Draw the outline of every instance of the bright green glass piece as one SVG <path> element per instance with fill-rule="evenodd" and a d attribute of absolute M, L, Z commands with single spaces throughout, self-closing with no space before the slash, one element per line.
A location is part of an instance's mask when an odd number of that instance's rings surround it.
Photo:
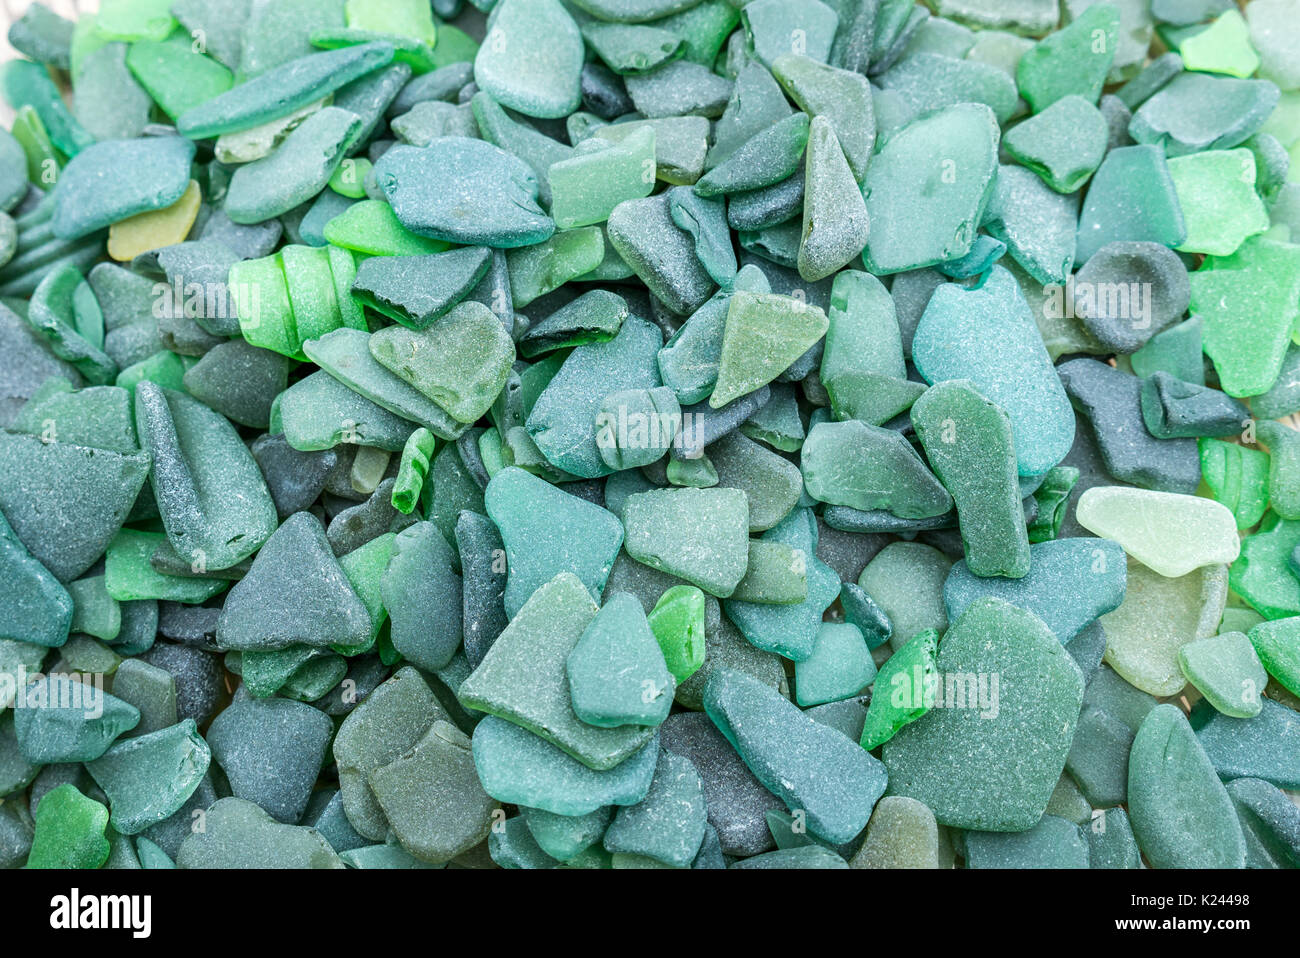
<path fill-rule="evenodd" d="M 873 750 L 882 745 L 907 724 L 923 716 L 929 709 L 922 691 L 936 678 L 938 633 L 930 628 L 915 635 L 885 661 L 875 679 L 872 698 L 866 715 L 860 742 L 863 748 Z"/>
<path fill-rule="evenodd" d="M 1226 11 L 1205 28 L 1179 43 L 1178 49 L 1187 70 L 1222 74 L 1242 78 L 1251 77 L 1260 66 L 1260 58 L 1251 44 L 1249 27 L 1241 12 L 1234 8 Z"/>
<path fill-rule="evenodd" d="M 1248 636 L 1265 669 L 1283 686 L 1294 695 L 1300 688 L 1300 618 L 1290 618 L 1259 623 L 1250 629 Z"/>
<path fill-rule="evenodd" d="M 403 450 L 392 495 L 392 506 L 403 514 L 410 515 L 419 501 L 436 448 L 436 439 L 428 430 L 421 428 L 412 433 Z"/>
<path fill-rule="evenodd" d="M 684 682 L 705 663 L 705 612 L 706 600 L 703 592 L 694 586 L 673 586 L 665 591 L 648 615 L 648 622 L 664 656 L 667 667 L 678 683 Z"/>
<path fill-rule="evenodd" d="M 1241 148 L 1233 150 L 1212 150 L 1171 159 L 1168 166 L 1186 223 L 1187 237 L 1178 249 L 1184 252 L 1196 252 L 1229 257 L 1249 237 L 1263 232 L 1269 228 L 1268 212 L 1256 190 L 1256 161 L 1250 150 Z"/>
<path fill-rule="evenodd" d="M 34 817 L 36 828 L 27 862 L 28 868 L 93 869 L 101 867 L 109 857 L 110 845 L 105 833 L 109 819 L 108 808 L 84 796 L 72 783 L 66 783 L 45 794 Z"/>
<path fill-rule="evenodd" d="M 1288 560 L 1300 541 L 1300 522 L 1284 520 L 1270 511 L 1265 516 L 1257 532 L 1244 540 L 1240 559 L 1231 566 L 1230 583 L 1233 591 L 1267 619 L 1277 619 L 1300 615 L 1300 584 L 1288 566 Z"/>
<path fill-rule="evenodd" d="M 1213 497 L 1232 511 L 1238 529 L 1247 529 L 1257 524 L 1268 509 L 1268 483 L 1270 461 L 1267 453 L 1257 449 L 1209 438 L 1198 440 L 1203 478 Z"/>
<path fill-rule="evenodd" d="M 145 41 L 133 43 L 127 54 L 126 62 L 130 71 L 173 121 L 189 110 L 229 90 L 235 81 L 230 70 L 218 62 L 193 49 L 193 39 L 183 31 L 162 42 Z"/>
<path fill-rule="evenodd" d="M 381 200 L 364 200 L 351 206 L 327 223 L 324 231 L 326 239 L 334 245 L 368 255 L 403 256 L 429 255 L 447 250 L 450 245 L 442 241 L 419 236 L 407 230 L 401 225 L 389 204 Z"/>
<path fill-rule="evenodd" d="M 1218 370 L 1222 391 L 1237 398 L 1267 392 L 1277 381 L 1300 309 L 1300 246 L 1256 237 L 1249 239 L 1230 257 L 1209 257 L 1200 269 L 1190 274 L 1191 296 L 1190 310 L 1204 319 L 1203 348 Z"/>

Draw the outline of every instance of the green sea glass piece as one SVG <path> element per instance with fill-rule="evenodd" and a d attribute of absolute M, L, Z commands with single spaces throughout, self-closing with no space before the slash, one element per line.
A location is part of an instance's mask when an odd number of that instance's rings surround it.
<path fill-rule="evenodd" d="M 932 808 L 939 823 L 988 831 L 1021 831 L 1035 824 L 1045 810 L 1066 759 L 1083 695 L 1083 678 L 1078 666 L 1040 619 L 996 598 L 974 602 L 946 634 L 937 659 L 939 674 L 985 675 L 985 689 L 968 681 L 962 691 L 962 707 L 955 707 L 957 692 L 947 681 L 927 687 L 932 701 L 944 703 L 899 730 L 885 743 L 884 758 L 890 781 L 890 793 L 916 798 Z M 998 704 L 994 707 L 990 675 L 999 675 Z M 913 703 L 923 702 L 927 689 L 912 689 Z"/>
<path fill-rule="evenodd" d="M 1156 867 L 1243 867 L 1247 848 L 1231 801 L 1182 712 L 1167 703 L 1152 710 L 1136 733 L 1129 761 L 1129 810 L 1135 835 L 1145 857 Z"/>
<path fill-rule="evenodd" d="M 584 723 L 573 710 L 565 664 L 599 610 L 583 583 L 570 573 L 562 573 L 535 591 L 460 688 L 458 696 L 462 704 L 504 718 L 549 741 L 591 769 L 602 771 L 612 769 L 641 749 L 653 737 L 654 729 L 635 725 L 604 729 Z"/>

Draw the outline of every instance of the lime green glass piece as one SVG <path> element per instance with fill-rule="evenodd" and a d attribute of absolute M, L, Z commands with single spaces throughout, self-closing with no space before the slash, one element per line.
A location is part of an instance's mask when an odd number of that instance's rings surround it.
<path fill-rule="evenodd" d="M 1250 30 L 1243 15 L 1235 7 L 1226 11 L 1206 28 L 1183 40 L 1177 48 L 1188 71 L 1219 73 L 1241 78 L 1251 77 L 1260 66 L 1260 58 L 1250 41 Z"/>
<path fill-rule="evenodd" d="M 1256 164 L 1254 155 L 1248 148 L 1230 150 L 1213 150 L 1172 158 L 1167 163 L 1184 217 L 1188 235 L 1178 250 L 1228 256 L 1235 252 L 1247 238 L 1269 229 L 1269 216 L 1256 190 Z"/>
<path fill-rule="evenodd" d="M 234 82 L 233 74 L 218 62 L 193 50 L 193 39 L 187 33 L 179 32 L 163 42 L 143 41 L 132 44 L 127 54 L 127 66 L 148 93 L 173 120 L 188 110 L 229 90 Z"/>
<path fill-rule="evenodd" d="M 104 865 L 110 854 L 110 844 L 105 835 L 109 819 L 109 811 L 105 806 L 86 797 L 73 784 L 64 783 L 43 796 L 35 814 L 35 832 L 27 862 L 28 868 L 97 869 Z"/>
<path fill-rule="evenodd" d="M 885 661 L 876 677 L 860 741 L 861 747 L 872 750 L 885 743 L 901 728 L 928 712 L 926 693 L 929 683 L 936 679 L 938 631 L 927 629 L 915 635 Z"/>
<path fill-rule="evenodd" d="M 437 27 L 437 41 L 433 49 L 435 69 L 454 63 L 473 62 L 480 47 L 468 34 L 453 26 L 441 22 Z"/>
<path fill-rule="evenodd" d="M 285 277 L 286 286 L 293 315 L 295 332 L 300 341 L 318 338 L 342 325 L 342 317 L 335 292 L 328 249 L 292 245 L 284 248 L 279 254 Z"/>
<path fill-rule="evenodd" d="M 29 180 L 49 190 L 56 184 L 65 160 L 49 138 L 39 114 L 30 106 L 23 106 L 17 111 L 12 130 L 13 135 L 23 149 L 27 162 L 27 172 Z"/>
<path fill-rule="evenodd" d="M 1280 619 L 1300 615 L 1300 582 L 1288 566 L 1288 559 L 1300 543 L 1300 521 L 1287 521 L 1269 511 L 1257 532 L 1243 540 L 1240 558 L 1231 565 L 1229 583 L 1233 591 L 1267 619 Z"/>
<path fill-rule="evenodd" d="M 111 40 L 132 41 L 161 41 L 167 38 L 178 24 L 170 14 L 171 0 L 103 0 L 96 23 L 98 33 Z"/>
<path fill-rule="evenodd" d="M 168 389 L 185 392 L 183 379 L 185 373 L 197 360 L 191 357 L 182 357 L 168 350 L 162 350 L 122 370 L 116 378 L 115 385 L 133 391 L 141 381 L 150 381 Z"/>
<path fill-rule="evenodd" d="M 237 306 L 242 334 L 250 344 L 275 351 L 299 360 L 305 359 L 296 331 L 281 257 L 277 255 L 236 263 L 229 275 L 229 286 L 237 291 Z"/>
<path fill-rule="evenodd" d="M 430 4 L 421 0 L 347 0 L 345 11 L 347 26 L 351 28 L 410 37 L 433 47 L 438 39 L 438 31 L 434 21 Z"/>
<path fill-rule="evenodd" d="M 1257 524 L 1268 508 L 1268 480 L 1270 465 L 1268 453 L 1259 450 L 1211 438 L 1201 438 L 1198 443 L 1203 478 L 1213 497 L 1228 508 L 1234 515 L 1238 529 L 1247 529 Z"/>
<path fill-rule="evenodd" d="M 366 196 L 365 187 L 365 181 L 372 168 L 370 161 L 363 158 L 350 158 L 344 160 L 330 178 L 328 185 L 333 190 L 343 196 L 353 199 L 362 199 Z"/>
<path fill-rule="evenodd" d="M 571 158 L 552 164 L 548 173 L 552 194 L 552 216 L 559 230 L 563 230 L 605 222 L 615 207 L 625 200 L 646 197 L 653 191 L 656 176 L 654 127 L 646 126 L 615 145 L 597 137 L 582 142 Z"/>
<path fill-rule="evenodd" d="M 419 500 L 431 462 L 436 450 L 436 437 L 423 427 L 412 433 L 403 450 L 392 494 L 392 506 L 405 515 L 411 514 Z"/>
<path fill-rule="evenodd" d="M 204 571 L 200 563 L 193 566 L 195 577 L 168 576 L 155 570 L 150 560 L 155 550 L 168 540 L 162 533 L 122 529 L 110 543 L 107 550 L 105 567 L 105 583 L 108 594 L 119 601 L 152 600 L 166 600 L 190 604 L 198 604 L 223 591 L 230 583 L 222 579 L 201 577 Z"/>
<path fill-rule="evenodd" d="M 648 622 L 664 656 L 668 669 L 680 685 L 703 666 L 706 657 L 705 626 L 706 601 L 703 591 L 693 586 L 681 585 L 665 590 L 648 616 Z"/>
<path fill-rule="evenodd" d="M 401 225 L 389 204 L 381 200 L 362 200 L 329 221 L 324 228 L 325 238 L 333 245 L 362 254 L 399 256 L 428 255 L 446 251 L 451 245 L 443 241 L 422 237 L 408 231 Z"/>
<path fill-rule="evenodd" d="M 342 249 L 289 245 L 273 256 L 239 262 L 230 269 L 229 282 L 236 304 L 242 335 L 250 343 L 304 362 L 303 343 L 343 327 L 366 329 L 364 318 L 351 296 L 350 283 L 355 267 L 352 258 Z"/>
<path fill-rule="evenodd" d="M 1203 347 L 1217 368 L 1222 390 L 1233 397 L 1255 396 L 1270 389 L 1277 380 L 1296 320 L 1300 313 L 1300 246 L 1254 237 L 1246 241 L 1231 257 L 1208 257 L 1200 269 L 1189 276 L 1191 290 L 1190 311 L 1204 319 Z"/>
<path fill-rule="evenodd" d="M 1250 628 L 1248 636 L 1265 668 L 1280 684 L 1293 694 L 1300 695 L 1300 617 L 1259 623 Z"/>

